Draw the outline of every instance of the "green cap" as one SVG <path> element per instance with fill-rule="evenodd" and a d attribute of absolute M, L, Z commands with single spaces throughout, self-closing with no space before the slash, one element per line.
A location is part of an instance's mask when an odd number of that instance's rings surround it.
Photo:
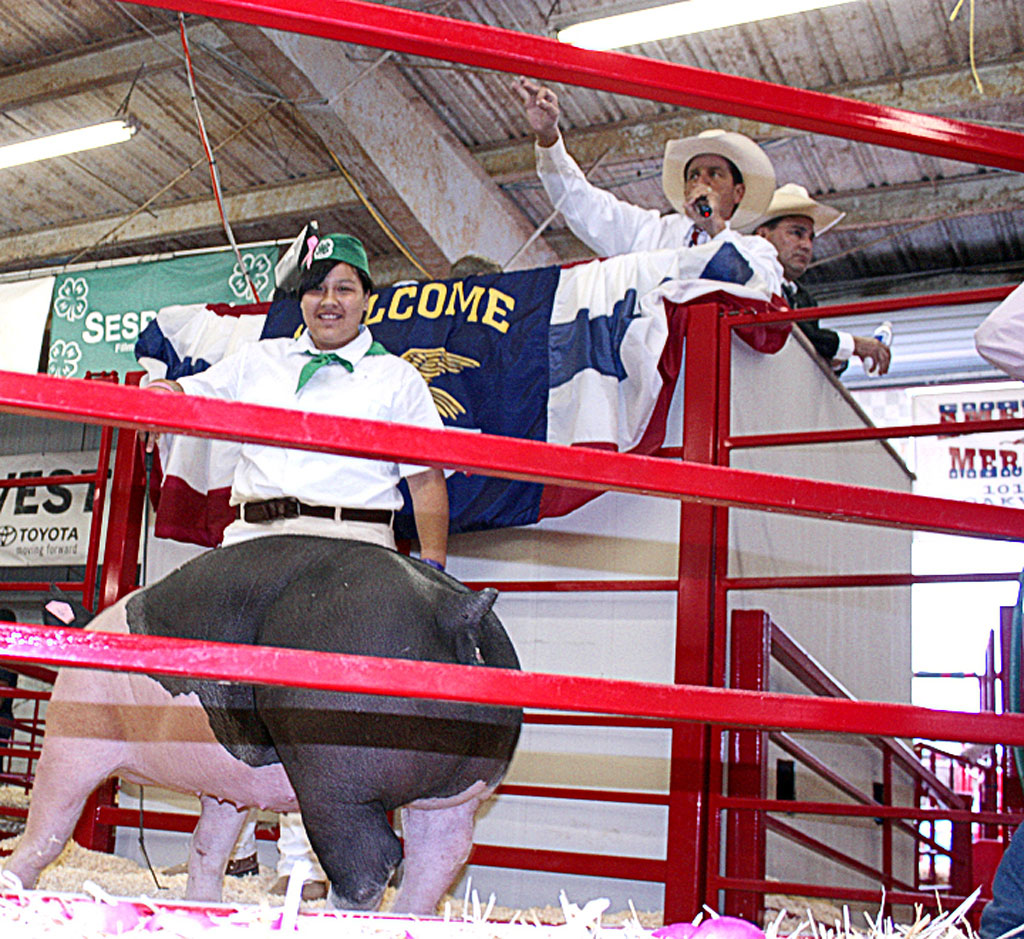
<path fill-rule="evenodd" d="M 362 271 L 369 279 L 370 275 L 368 261 L 365 249 L 360 240 L 351 234 L 333 233 L 320 238 L 311 254 L 307 255 L 306 268 L 314 261 L 329 259 L 347 263 L 357 270 Z"/>

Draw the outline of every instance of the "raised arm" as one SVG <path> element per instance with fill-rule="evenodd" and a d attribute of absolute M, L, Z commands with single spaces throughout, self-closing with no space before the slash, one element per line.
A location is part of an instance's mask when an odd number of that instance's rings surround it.
<path fill-rule="evenodd" d="M 559 138 L 558 124 L 560 113 L 557 95 L 550 89 L 524 77 L 520 77 L 513 83 L 513 91 L 520 99 L 530 127 L 539 145 L 543 147 L 553 146 Z"/>

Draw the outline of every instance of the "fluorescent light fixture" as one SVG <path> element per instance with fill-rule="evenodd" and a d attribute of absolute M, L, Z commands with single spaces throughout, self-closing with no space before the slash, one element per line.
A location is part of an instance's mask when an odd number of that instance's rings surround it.
<path fill-rule="evenodd" d="M 685 0 L 574 24 L 558 31 L 557 39 L 587 49 L 606 50 L 683 35 L 696 33 L 848 3 L 854 0 Z"/>
<path fill-rule="evenodd" d="M 70 131 L 45 136 L 0 147 L 0 168 L 12 167 L 72 153 L 106 146 L 128 140 L 137 130 L 136 122 L 125 119 L 105 122 Z"/>

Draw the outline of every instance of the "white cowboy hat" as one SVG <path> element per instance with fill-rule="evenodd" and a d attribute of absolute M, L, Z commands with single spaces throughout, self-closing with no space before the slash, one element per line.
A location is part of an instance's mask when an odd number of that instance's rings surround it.
<path fill-rule="evenodd" d="M 753 231 L 761 225 L 774 219 L 790 216 L 800 216 L 810 218 L 814 226 L 814 236 L 819 236 L 839 222 L 847 214 L 837 209 L 818 202 L 810 197 L 806 188 L 790 182 L 776 189 L 769 205 L 763 216 L 747 227 L 747 231 Z"/>
<path fill-rule="evenodd" d="M 685 167 L 694 157 L 704 154 L 718 155 L 733 162 L 742 174 L 745 192 L 730 221 L 731 228 L 738 230 L 762 216 L 768 207 L 776 184 L 775 174 L 769 158 L 755 142 L 743 134 L 712 128 L 692 137 L 667 141 L 663 166 L 663 189 L 669 201 L 678 212 L 685 213 Z"/>

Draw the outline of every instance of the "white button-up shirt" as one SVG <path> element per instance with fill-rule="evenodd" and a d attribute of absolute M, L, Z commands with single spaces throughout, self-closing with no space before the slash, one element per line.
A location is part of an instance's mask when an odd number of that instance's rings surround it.
<path fill-rule="evenodd" d="M 687 247 L 710 240 L 706 232 L 697 228 L 689 218 L 676 212 L 663 215 L 656 209 L 645 209 L 622 200 L 588 181 L 560 139 L 551 147 L 535 146 L 537 173 L 553 206 L 561 212 L 570 230 L 599 256 L 606 257 L 641 251 Z"/>
<path fill-rule="evenodd" d="M 305 331 L 298 339 L 280 338 L 250 343 L 201 373 L 178 380 L 188 394 L 347 417 L 382 420 L 438 429 L 443 425 L 425 381 L 411 364 L 391 354 L 366 354 L 374 340 L 368 328 L 362 327 L 358 337 L 334 352 L 354 365 L 352 373 L 337 363 L 321 366 L 299 392 L 296 388 L 301 370 L 318 351 Z M 424 471 L 426 467 L 245 443 L 232 482 L 231 504 L 289 496 L 311 504 L 393 510 L 403 503 L 396 487 L 400 478 Z"/>

